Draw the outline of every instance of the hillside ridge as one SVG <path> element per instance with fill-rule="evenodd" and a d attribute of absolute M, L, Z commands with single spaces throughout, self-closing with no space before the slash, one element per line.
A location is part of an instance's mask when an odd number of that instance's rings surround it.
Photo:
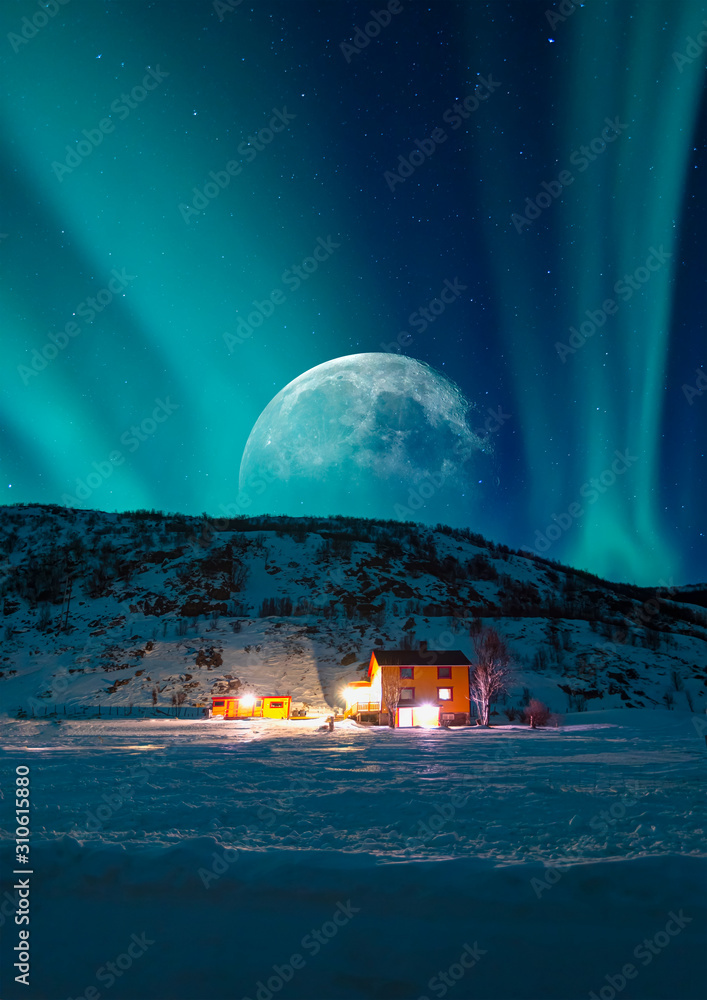
<path fill-rule="evenodd" d="M 342 690 L 349 681 L 361 678 L 373 648 L 459 648 L 472 655 L 472 633 L 491 623 L 508 641 L 515 663 L 514 683 L 494 710 L 505 722 L 532 697 L 542 698 L 556 712 L 619 707 L 670 707 L 703 712 L 707 697 L 707 586 L 645 588 L 607 581 L 528 552 L 490 542 L 469 530 L 404 522 L 345 518 L 264 516 L 221 519 L 146 511 L 110 513 L 41 505 L 0 507 L 0 589 L 3 635 L 0 659 L 0 701 L 5 712 L 33 711 L 49 704 L 197 705 L 226 690 L 293 695 L 293 703 L 324 711 L 343 704 Z"/>

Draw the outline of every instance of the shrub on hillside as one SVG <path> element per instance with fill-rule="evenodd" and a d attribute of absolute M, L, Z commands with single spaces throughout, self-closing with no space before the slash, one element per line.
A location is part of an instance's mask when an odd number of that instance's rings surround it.
<path fill-rule="evenodd" d="M 548 707 L 537 699 L 531 699 L 529 703 L 524 710 L 524 716 L 529 725 L 533 728 L 547 725 L 550 719 L 551 713 Z"/>

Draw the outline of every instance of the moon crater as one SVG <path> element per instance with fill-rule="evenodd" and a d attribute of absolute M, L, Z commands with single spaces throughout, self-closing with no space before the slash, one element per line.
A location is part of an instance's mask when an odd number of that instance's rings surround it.
<path fill-rule="evenodd" d="M 242 456 L 239 479 L 240 498 L 248 513 L 335 515 L 384 518 L 398 518 L 412 492 L 422 501 L 411 519 L 460 524 L 460 518 L 449 513 L 467 508 L 473 495 L 478 496 L 479 470 L 489 458 L 490 448 L 469 426 L 470 405 L 453 381 L 423 363 L 401 354 L 361 353 L 331 360 L 308 370 L 284 387 L 266 406 L 253 427 Z"/>

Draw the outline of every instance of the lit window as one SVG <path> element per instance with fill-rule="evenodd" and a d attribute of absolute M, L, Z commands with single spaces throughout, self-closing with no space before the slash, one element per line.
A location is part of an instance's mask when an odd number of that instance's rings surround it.
<path fill-rule="evenodd" d="M 400 667 L 400 675 L 401 679 L 413 679 L 414 673 L 414 667 Z"/>
<path fill-rule="evenodd" d="M 414 688 L 407 687 L 401 689 L 400 694 L 400 701 L 410 701 L 414 700 Z"/>
<path fill-rule="evenodd" d="M 438 679 L 451 679 L 451 667 L 438 667 L 437 670 Z"/>
<path fill-rule="evenodd" d="M 441 701 L 452 701 L 452 688 L 438 688 L 438 699 Z"/>

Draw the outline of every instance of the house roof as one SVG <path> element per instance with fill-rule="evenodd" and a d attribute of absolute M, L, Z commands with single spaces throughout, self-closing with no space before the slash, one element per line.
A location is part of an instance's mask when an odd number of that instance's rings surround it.
<path fill-rule="evenodd" d="M 380 665 L 430 666 L 465 665 L 470 665 L 470 661 L 461 650 L 399 650 L 374 650 L 372 654 Z"/>

